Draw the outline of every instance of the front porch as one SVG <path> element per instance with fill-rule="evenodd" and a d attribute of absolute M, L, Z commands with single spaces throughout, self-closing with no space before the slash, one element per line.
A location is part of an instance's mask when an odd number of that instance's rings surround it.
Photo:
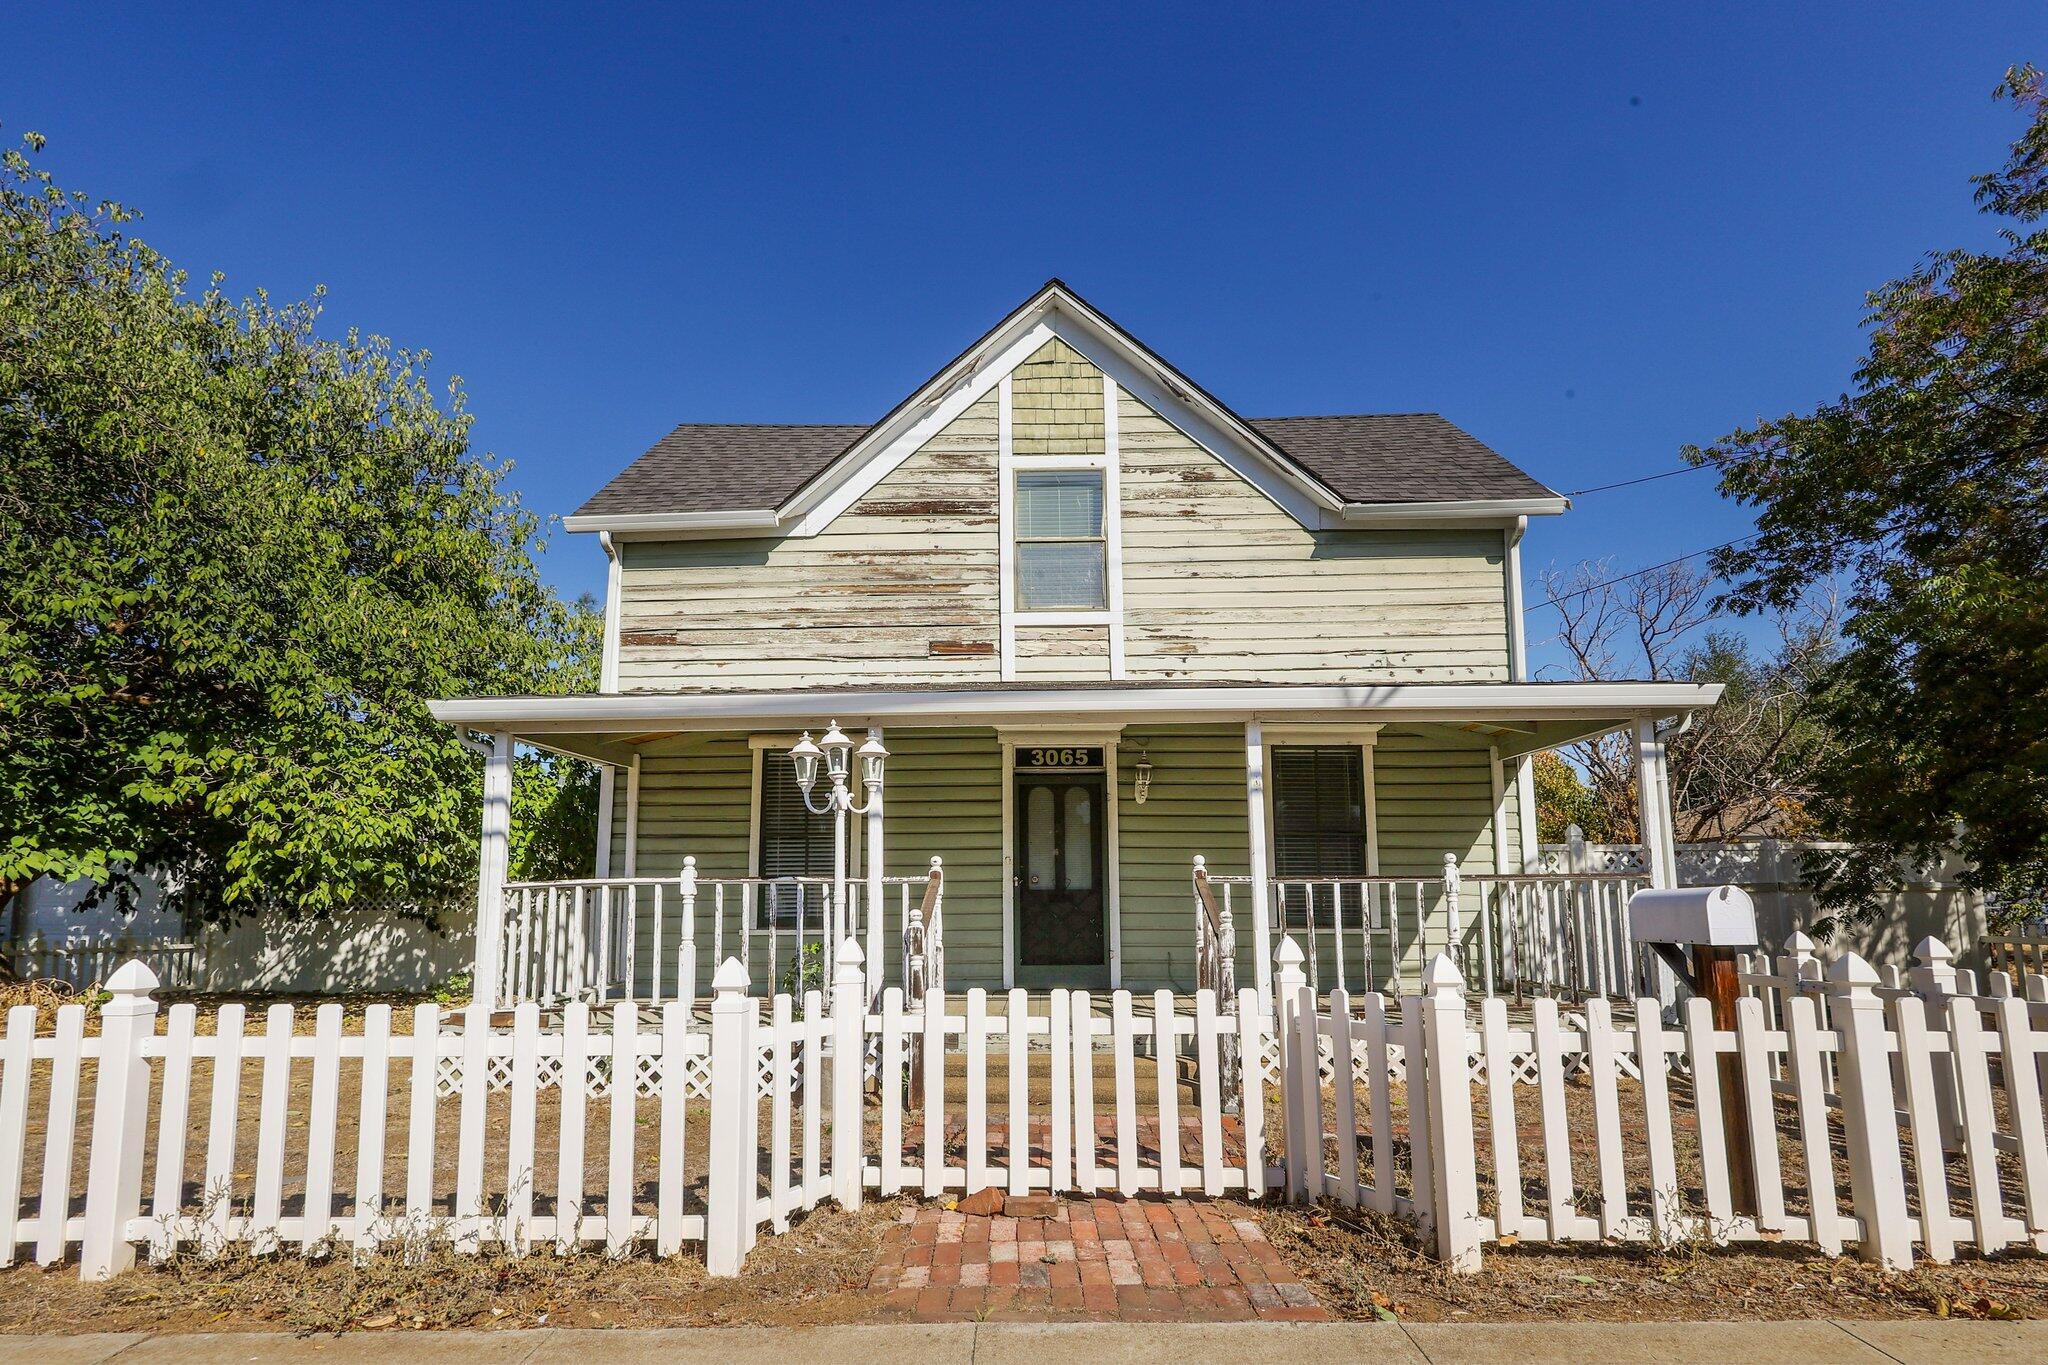
<path fill-rule="evenodd" d="M 824 988 L 823 944 L 851 934 L 862 946 L 874 986 L 1183 991 L 1216 984 L 1224 968 L 1269 999 L 1273 954 L 1284 933 L 1299 940 L 1318 990 L 1412 989 L 1427 953 L 1451 948 L 1476 986 L 1627 993 L 1634 970 L 1619 916 L 1629 885 L 1672 881 L 1660 721 L 1713 701 L 1713 689 L 1676 685 L 1468 684 L 1400 687 L 1147 686 L 645 695 L 436 703 L 441 719 L 490 734 L 476 992 L 492 1002 L 581 998 L 704 1001 L 717 964 L 740 958 L 757 993 Z M 1614 729 L 1634 733 L 1642 769 L 1649 864 L 1637 880 L 1537 873 L 1530 754 Z M 605 764 L 598 867 L 591 880 L 508 886 L 509 764 L 515 742 L 548 748 Z M 845 887 L 832 875 L 832 825 L 804 812 L 789 775 L 789 745 L 834 721 L 887 743 L 886 777 L 873 810 L 848 820 Z"/>

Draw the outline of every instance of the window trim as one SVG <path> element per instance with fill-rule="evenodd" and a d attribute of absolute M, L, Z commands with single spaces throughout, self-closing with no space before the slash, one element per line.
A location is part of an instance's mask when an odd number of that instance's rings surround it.
<path fill-rule="evenodd" d="M 1104 398 L 1104 450 L 1099 454 L 1061 455 L 1017 455 L 1014 450 L 1012 376 L 1007 370 L 998 380 L 998 489 L 999 675 L 1006 682 L 1017 678 L 1017 628 L 1102 625 L 1107 629 L 1110 679 L 1127 679 L 1123 606 L 1119 414 L 1120 386 L 1109 370 L 1082 348 L 1075 347 L 1102 371 Z M 1104 515 L 1102 532 L 1105 548 L 1106 610 L 1023 610 L 1017 604 L 1016 479 L 1017 472 L 1100 469 L 1104 479 Z"/>
<path fill-rule="evenodd" d="M 1039 468 L 1036 458 L 1024 462 L 1014 461 L 1010 477 L 1013 483 L 1013 507 L 1021 502 L 1022 482 L 1028 474 L 1093 474 L 1100 490 L 1101 502 L 1096 533 L 1089 536 L 1025 536 L 1021 529 L 1021 514 L 1011 525 L 1009 535 L 1018 570 L 1012 577 L 1013 611 L 1020 617 L 1036 621 L 1048 615 L 1067 615 L 1106 616 L 1109 610 L 1109 522 L 1111 518 L 1108 471 L 1098 461 L 1071 467 Z M 1101 546 L 1103 572 L 1101 606 L 1066 605 L 1047 607 L 1029 607 L 1023 601 L 1023 568 L 1025 547 L 1038 545 L 1080 545 Z"/>
<path fill-rule="evenodd" d="M 1277 851 L 1274 797 L 1277 770 L 1274 765 L 1274 749 L 1290 747 L 1358 747 L 1361 751 L 1366 849 L 1366 877 L 1380 876 L 1380 842 L 1377 817 L 1375 752 L 1380 725 L 1267 724 L 1262 726 L 1263 764 L 1267 778 L 1263 785 L 1264 824 L 1270 857 Z M 1278 871 L 1269 871 L 1269 876 L 1278 878 Z"/>
<path fill-rule="evenodd" d="M 744 876 L 749 879 L 760 878 L 763 833 L 761 816 L 765 781 L 765 753 L 771 749 L 785 751 L 798 741 L 797 733 L 751 733 L 748 737 L 750 752 L 750 780 L 748 814 L 748 852 Z M 848 844 L 848 886 L 859 882 L 864 875 L 861 857 L 863 820 L 849 819 Z M 763 932 L 770 927 L 765 897 L 757 893 L 754 898 L 753 929 Z M 816 928 L 823 932 L 822 903 Z M 805 932 L 813 929 L 806 914 Z"/>
<path fill-rule="evenodd" d="M 1315 748 L 1357 747 L 1361 754 L 1361 769 L 1366 878 L 1380 876 L 1379 834 L 1377 817 L 1375 751 L 1380 725 L 1357 725 L 1269 724 L 1262 727 L 1262 761 L 1265 777 L 1261 790 L 1270 879 L 1281 879 L 1276 867 L 1278 840 L 1275 805 L 1278 771 L 1275 762 L 1275 749 L 1300 747 Z M 1273 907 L 1274 922 L 1279 933 L 1289 932 L 1288 911 L 1284 902 Z"/>

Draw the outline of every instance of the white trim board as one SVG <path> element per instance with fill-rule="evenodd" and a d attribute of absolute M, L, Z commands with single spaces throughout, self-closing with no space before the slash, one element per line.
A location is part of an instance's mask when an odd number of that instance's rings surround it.
<path fill-rule="evenodd" d="M 1621 723 L 1635 717 L 1670 717 L 1716 704 L 1723 691 L 1721 684 L 1640 683 L 1548 683 L 1160 686 L 862 689 L 443 699 L 428 702 L 430 713 L 444 723 L 481 730 L 516 728 L 523 734 L 627 733 L 650 730 L 764 729 L 811 722 L 821 713 L 837 713 L 843 724 L 986 724 L 1027 722 L 1098 724 L 1138 717 L 1242 720 L 1262 716 L 1278 721 L 1468 721 L 1493 717 Z"/>

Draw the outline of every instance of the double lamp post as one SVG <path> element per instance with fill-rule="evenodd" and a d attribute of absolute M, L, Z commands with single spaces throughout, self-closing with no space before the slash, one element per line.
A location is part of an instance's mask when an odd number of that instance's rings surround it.
<path fill-rule="evenodd" d="M 883 780 L 887 753 L 878 728 L 870 728 L 858 749 L 865 800 L 857 805 L 851 793 L 850 760 L 855 747 L 834 720 L 820 741 L 814 741 L 807 730 L 789 752 L 805 808 L 813 815 L 832 815 L 834 823 L 833 895 L 828 920 L 830 945 L 826 971 L 844 936 L 854 927 L 847 909 L 848 819 L 852 814 L 865 817 L 867 927 L 865 950 L 869 979 L 879 981 L 884 904 L 883 867 Z M 821 806 L 812 802 L 822 758 L 830 786 Z"/>

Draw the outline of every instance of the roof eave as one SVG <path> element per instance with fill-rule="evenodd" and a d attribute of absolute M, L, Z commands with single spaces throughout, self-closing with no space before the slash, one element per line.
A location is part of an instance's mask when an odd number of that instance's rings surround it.
<path fill-rule="evenodd" d="M 989 724 L 1039 715 L 1074 721 L 1122 717 L 1216 719 L 1306 712 L 1426 720 L 1518 715 L 1546 719 L 1673 716 L 1715 705 L 1724 690 L 1720 684 L 1630 682 L 1243 686 L 1225 683 L 1193 687 L 1045 688 L 974 690 L 938 688 L 834 689 L 677 694 L 648 693 L 437 700 L 429 703 L 430 714 L 444 723 L 479 730 L 510 730 L 521 734 L 631 732 L 659 729 L 728 729 L 802 722 L 829 711 L 868 722 Z"/>
<path fill-rule="evenodd" d="M 770 531 L 779 527 L 783 521 L 773 509 L 731 509 L 693 512 L 642 514 L 583 513 L 565 517 L 563 527 L 570 532 L 604 532 L 620 538 L 679 533 L 703 533 L 721 531 Z"/>
<path fill-rule="evenodd" d="M 1544 497 L 1428 501 L 1397 503 L 1346 503 L 1337 515 L 1346 528 L 1413 527 L 1510 524 L 1523 517 L 1560 515 L 1571 508 L 1570 499 L 1552 494 Z"/>

